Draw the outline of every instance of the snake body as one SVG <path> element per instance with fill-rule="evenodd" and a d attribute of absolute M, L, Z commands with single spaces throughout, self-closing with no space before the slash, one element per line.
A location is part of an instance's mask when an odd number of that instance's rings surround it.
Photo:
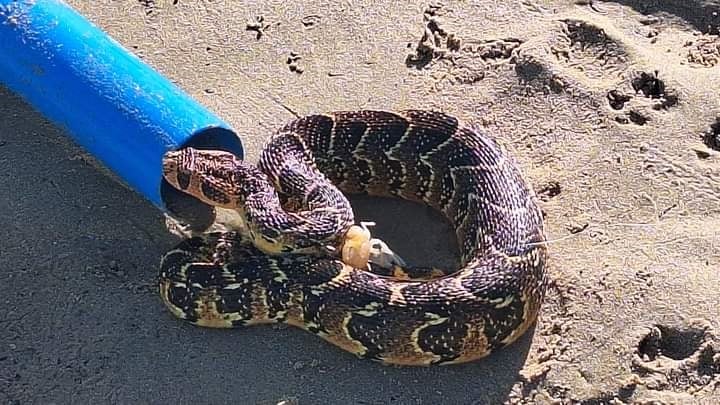
<path fill-rule="evenodd" d="M 545 239 L 541 212 L 534 194 L 511 157 L 492 138 L 444 113 L 413 110 L 400 112 L 360 111 L 313 115 L 297 119 L 278 131 L 267 143 L 256 167 L 223 153 L 186 150 L 168 153 L 164 161 L 165 178 L 175 187 L 207 203 L 237 210 L 248 228 L 244 231 L 217 233 L 187 239 L 164 256 L 160 272 L 160 292 L 164 302 L 175 316 L 205 327 L 235 327 L 263 323 L 284 322 L 305 329 L 350 352 L 389 364 L 418 365 L 461 363 L 478 359 L 518 339 L 535 321 L 547 288 Z M 427 279 L 409 279 L 392 274 L 413 274 L 412 269 L 383 275 L 359 264 L 351 265 L 332 253 L 364 242 L 350 235 L 355 217 L 343 193 L 396 197 L 425 204 L 441 212 L 456 231 L 462 263 L 460 270 Z"/>

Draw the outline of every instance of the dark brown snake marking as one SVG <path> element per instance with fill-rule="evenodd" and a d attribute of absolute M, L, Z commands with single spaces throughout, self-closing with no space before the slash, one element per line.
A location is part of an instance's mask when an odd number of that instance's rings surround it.
<path fill-rule="evenodd" d="M 493 139 L 443 113 L 423 111 L 388 112 L 358 111 L 308 116 L 291 122 L 270 139 L 256 168 L 226 155 L 187 150 L 167 154 L 164 176 L 176 187 L 210 204 L 238 208 L 253 236 L 231 232 L 187 239 L 163 258 L 160 275 L 160 295 L 173 314 L 203 327 L 234 327 L 261 323 L 284 322 L 307 330 L 354 354 L 392 364 L 413 365 L 460 363 L 478 359 L 519 338 L 536 319 L 546 288 L 545 262 L 547 256 L 542 218 L 534 193 L 524 180 L 517 166 Z M 348 201 L 330 183 L 344 192 L 396 197 L 424 203 L 442 212 L 456 230 L 461 253 L 461 270 L 428 280 L 404 280 L 349 266 L 316 248 L 321 245 L 343 246 L 342 236 L 354 221 Z M 295 207 L 296 212 L 284 212 L 283 207 Z"/>

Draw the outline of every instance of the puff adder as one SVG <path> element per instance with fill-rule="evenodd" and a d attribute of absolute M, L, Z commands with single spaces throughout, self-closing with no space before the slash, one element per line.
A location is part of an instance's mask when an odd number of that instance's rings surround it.
<path fill-rule="evenodd" d="M 168 153 L 164 159 L 164 176 L 173 186 L 210 205 L 236 210 L 244 223 L 242 230 L 208 234 L 185 240 L 163 257 L 160 272 L 160 294 L 172 314 L 198 325 L 210 327 L 237 327 L 254 324 L 282 322 L 303 328 L 356 355 L 390 364 L 417 365 L 460 363 L 479 359 L 519 338 L 536 319 L 548 284 L 545 269 L 547 256 L 542 218 L 535 196 L 512 158 L 491 137 L 440 112 L 412 110 L 403 112 L 353 111 L 308 116 L 292 121 L 269 139 L 256 166 L 241 161 L 226 152 L 185 149 Z M 456 231 L 462 263 L 458 271 L 424 272 L 424 268 L 367 266 L 369 235 L 357 227 L 344 192 L 394 197 L 426 204 L 442 213 Z M 418 273 L 431 275 L 413 279 Z"/>

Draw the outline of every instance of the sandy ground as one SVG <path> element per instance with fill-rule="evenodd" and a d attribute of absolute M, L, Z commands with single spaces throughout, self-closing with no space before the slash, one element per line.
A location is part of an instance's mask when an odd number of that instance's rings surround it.
<path fill-rule="evenodd" d="M 550 271 L 555 283 L 536 328 L 514 345 L 474 364 L 430 369 L 391 368 L 355 358 L 300 330 L 264 327 L 230 331 L 207 330 L 186 325 L 172 318 L 160 303 L 153 284 L 160 255 L 178 241 L 166 231 L 160 212 L 98 168 L 92 159 L 16 96 L 0 89 L 0 240 L 0 403 L 168 403 L 353 404 L 642 403 L 717 403 L 720 399 L 720 235 L 720 138 L 720 1 L 446 1 L 442 5 L 416 1 L 93 1 L 71 0 L 72 4 L 126 46 L 227 120 L 242 134 L 251 161 L 270 132 L 297 115 L 327 110 L 434 108 L 480 124 L 510 147 L 542 198 L 552 253 Z M 451 230 L 424 208 L 399 203 L 355 199 L 359 218 L 379 221 L 378 233 L 411 260 L 453 264 Z"/>

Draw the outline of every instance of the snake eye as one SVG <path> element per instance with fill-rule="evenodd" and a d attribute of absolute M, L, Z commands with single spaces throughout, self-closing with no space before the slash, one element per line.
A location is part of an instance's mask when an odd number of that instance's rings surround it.
<path fill-rule="evenodd" d="M 191 178 L 190 174 L 188 172 L 181 170 L 177 170 L 176 173 L 176 177 L 177 185 L 181 190 L 185 190 L 189 187 Z"/>

